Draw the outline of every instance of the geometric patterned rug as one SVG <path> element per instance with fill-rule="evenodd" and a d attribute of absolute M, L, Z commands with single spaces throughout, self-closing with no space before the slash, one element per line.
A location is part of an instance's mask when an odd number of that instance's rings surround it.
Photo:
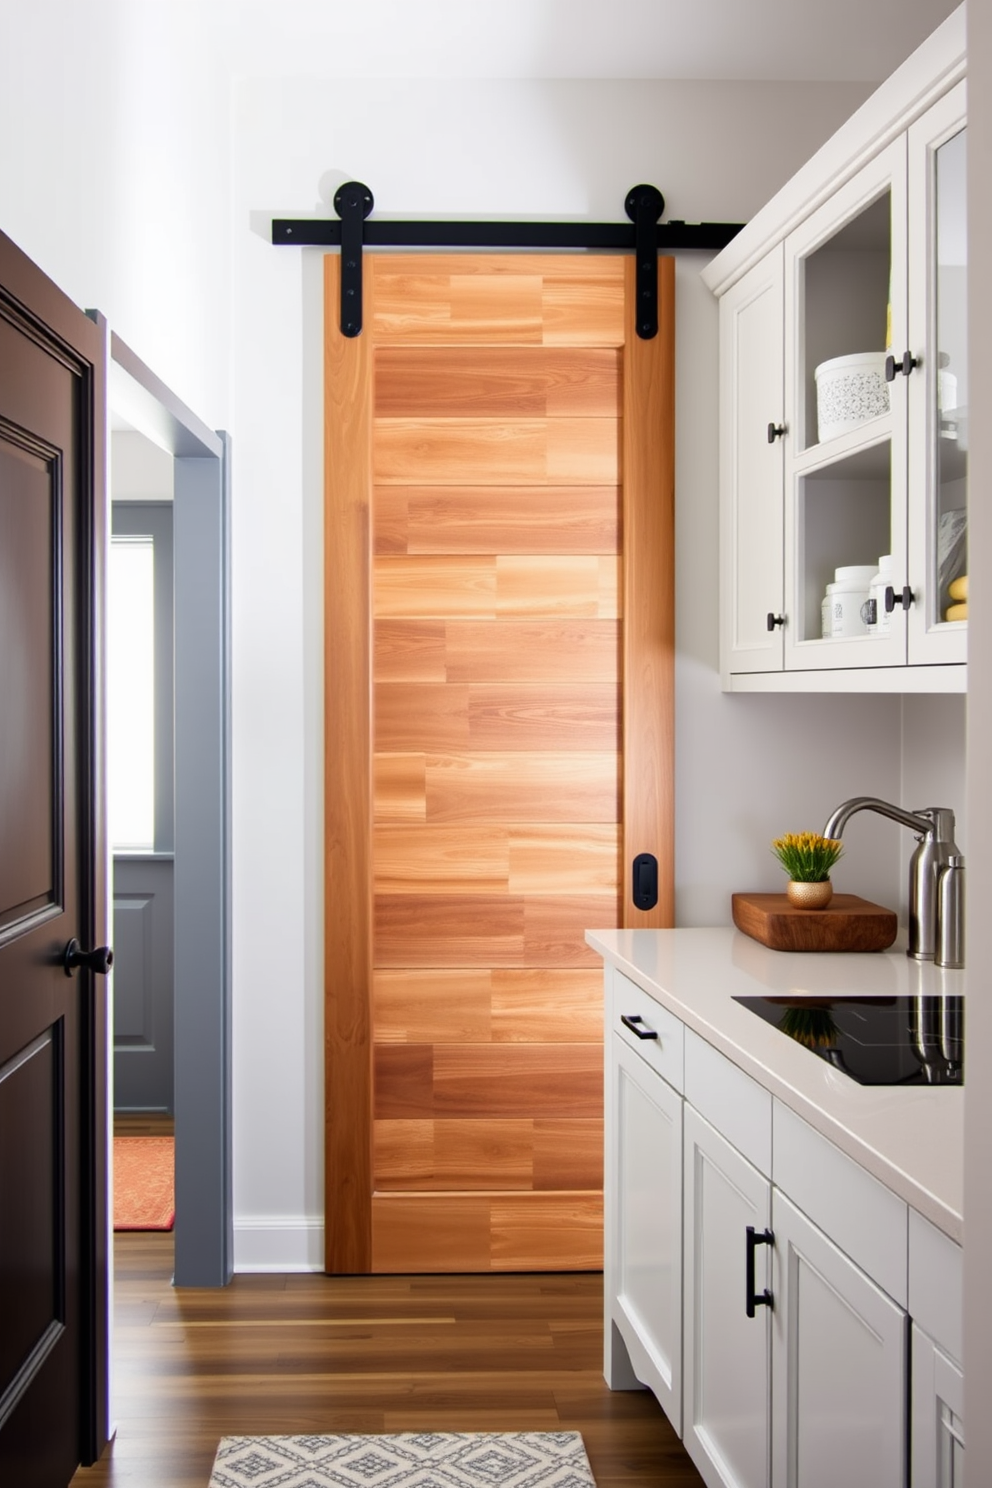
<path fill-rule="evenodd" d="M 227 1437 L 220 1441 L 208 1488 L 596 1488 L 579 1432 L 526 1432 L 522 1433 L 407 1433 L 392 1435 L 325 1435 Z"/>

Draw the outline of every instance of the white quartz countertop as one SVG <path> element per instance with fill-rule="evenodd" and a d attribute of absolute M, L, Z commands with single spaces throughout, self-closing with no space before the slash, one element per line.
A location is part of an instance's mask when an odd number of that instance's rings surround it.
<path fill-rule="evenodd" d="M 732 999 L 741 996 L 890 996 L 963 994 L 964 974 L 909 960 L 900 945 L 885 953 L 790 953 L 770 950 L 734 928 L 586 931 L 587 943 L 613 965 L 954 1240 L 963 1241 L 963 1089 L 959 1087 L 862 1087 Z"/>

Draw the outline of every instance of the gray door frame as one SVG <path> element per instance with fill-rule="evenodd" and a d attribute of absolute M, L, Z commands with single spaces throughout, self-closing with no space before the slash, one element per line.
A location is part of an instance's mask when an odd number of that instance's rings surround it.
<path fill-rule="evenodd" d="M 233 1215 L 231 1150 L 230 719 L 229 526 L 230 438 L 205 426 L 116 335 L 112 334 L 108 397 L 110 408 L 174 458 L 175 790 L 175 1123 L 176 1205 L 174 1285 L 190 1287 L 226 1286 L 233 1273 Z"/>

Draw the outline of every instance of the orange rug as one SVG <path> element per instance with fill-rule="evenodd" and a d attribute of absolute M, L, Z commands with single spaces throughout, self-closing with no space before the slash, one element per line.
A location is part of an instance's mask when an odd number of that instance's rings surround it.
<path fill-rule="evenodd" d="M 116 1231 L 139 1230 L 171 1230 L 175 1217 L 174 1180 L 174 1137 L 114 1137 L 114 1227 Z"/>

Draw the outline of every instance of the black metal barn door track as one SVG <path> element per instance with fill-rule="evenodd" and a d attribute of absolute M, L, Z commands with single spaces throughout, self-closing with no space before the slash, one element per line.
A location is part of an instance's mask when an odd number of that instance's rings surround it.
<path fill-rule="evenodd" d="M 657 253 L 685 249 L 720 250 L 741 230 L 742 224 L 672 221 L 660 223 L 665 201 L 659 189 L 646 183 L 631 188 L 624 202 L 630 224 L 567 222 L 455 222 L 367 221 L 375 204 L 371 190 L 361 182 L 349 182 L 338 188 L 333 203 L 340 219 L 273 219 L 272 240 L 274 245 L 341 247 L 341 334 L 356 337 L 362 330 L 362 251 L 368 247 L 531 249 L 605 249 L 634 251 L 636 259 L 636 324 L 638 337 L 651 340 L 658 332 Z"/>

